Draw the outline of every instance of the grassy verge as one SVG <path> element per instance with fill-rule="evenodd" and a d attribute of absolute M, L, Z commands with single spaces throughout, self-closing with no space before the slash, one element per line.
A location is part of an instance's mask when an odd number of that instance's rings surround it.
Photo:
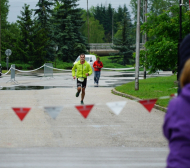
<path fill-rule="evenodd" d="M 109 58 L 114 57 L 116 56 L 104 56 L 100 58 L 103 63 L 105 69 L 106 68 L 130 68 L 135 66 L 133 65 L 125 65 L 125 66 L 118 63 L 111 62 L 113 61 Z M 144 68 L 139 68 L 139 71 L 144 71 Z M 125 70 L 128 71 L 135 71 L 135 69 L 131 69 L 129 70 Z"/>
<path fill-rule="evenodd" d="M 6 70 L 2 70 L 2 73 L 6 73 L 8 71 Z"/>
<path fill-rule="evenodd" d="M 134 66 L 130 65 L 126 65 L 126 66 L 120 64 L 116 62 L 115 63 L 113 62 L 112 61 L 110 58 L 115 56 L 104 56 L 99 59 L 102 61 L 102 62 L 104 66 L 104 68 L 129 68 Z"/>
<path fill-rule="evenodd" d="M 137 91 L 135 91 L 135 82 L 131 82 L 117 87 L 115 89 L 118 91 L 131 95 L 138 97 L 142 99 L 146 99 L 157 98 L 164 96 L 168 96 L 174 93 L 177 93 L 177 85 L 175 82 L 177 77 L 175 76 L 177 75 L 173 75 L 169 77 L 163 77 L 149 78 L 145 80 L 139 80 L 139 90 Z M 167 107 L 168 103 L 169 103 L 170 99 L 159 99 L 156 104 L 165 107 Z"/>
<path fill-rule="evenodd" d="M 69 63 L 61 61 L 57 59 L 56 62 L 56 68 L 61 69 L 71 69 L 73 67 L 73 63 Z M 55 67 L 55 62 L 51 62 L 53 63 L 53 67 Z"/>

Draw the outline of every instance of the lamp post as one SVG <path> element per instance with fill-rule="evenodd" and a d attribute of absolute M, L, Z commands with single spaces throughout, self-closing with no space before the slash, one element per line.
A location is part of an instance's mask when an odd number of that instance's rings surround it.
<path fill-rule="evenodd" d="M 137 6 L 137 21 L 136 36 L 136 61 L 135 76 L 135 90 L 139 90 L 139 63 L 140 47 L 140 8 L 141 0 L 138 0 L 137 3 L 138 3 Z"/>
<path fill-rule="evenodd" d="M 179 9 L 179 27 L 180 25 L 179 29 L 180 27 L 179 34 L 178 49 L 178 60 L 177 65 L 178 67 L 177 80 L 179 80 L 179 74 L 180 76 L 179 71 L 180 59 L 180 55 L 179 50 L 180 44 L 182 40 L 182 10 L 183 0 L 179 0 L 179 6 L 180 4 Z"/>

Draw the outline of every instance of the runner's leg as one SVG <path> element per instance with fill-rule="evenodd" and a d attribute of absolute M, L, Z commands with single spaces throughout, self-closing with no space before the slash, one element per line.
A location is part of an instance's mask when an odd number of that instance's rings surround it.
<path fill-rule="evenodd" d="M 82 88 L 81 101 L 83 101 L 85 96 L 85 88 Z"/>
<path fill-rule="evenodd" d="M 81 85 L 82 85 L 80 81 L 79 82 L 77 78 L 77 90 L 76 97 L 78 97 L 81 91 Z"/>
<path fill-rule="evenodd" d="M 85 94 L 85 90 L 87 83 L 87 78 L 85 78 L 82 84 L 82 88 L 81 99 L 81 104 L 84 104 L 83 99 L 84 101 Z"/>

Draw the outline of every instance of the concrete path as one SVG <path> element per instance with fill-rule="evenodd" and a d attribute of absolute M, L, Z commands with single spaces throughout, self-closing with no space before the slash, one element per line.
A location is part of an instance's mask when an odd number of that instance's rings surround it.
<path fill-rule="evenodd" d="M 62 167 L 71 168 L 165 168 L 165 160 L 166 150 L 163 148 L 119 148 L 111 147 L 109 148 L 28 148 L 4 149 L 0 149 L 0 167 L 3 168 L 45 168 L 64 168 Z"/>

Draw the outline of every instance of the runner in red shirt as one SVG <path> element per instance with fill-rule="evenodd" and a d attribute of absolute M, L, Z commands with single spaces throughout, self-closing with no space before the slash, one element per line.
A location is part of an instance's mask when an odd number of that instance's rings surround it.
<path fill-rule="evenodd" d="M 95 61 L 93 65 L 94 69 L 94 84 L 98 85 L 100 76 L 101 68 L 103 67 L 103 63 L 101 62 L 99 57 L 97 57 L 97 61 Z"/>

